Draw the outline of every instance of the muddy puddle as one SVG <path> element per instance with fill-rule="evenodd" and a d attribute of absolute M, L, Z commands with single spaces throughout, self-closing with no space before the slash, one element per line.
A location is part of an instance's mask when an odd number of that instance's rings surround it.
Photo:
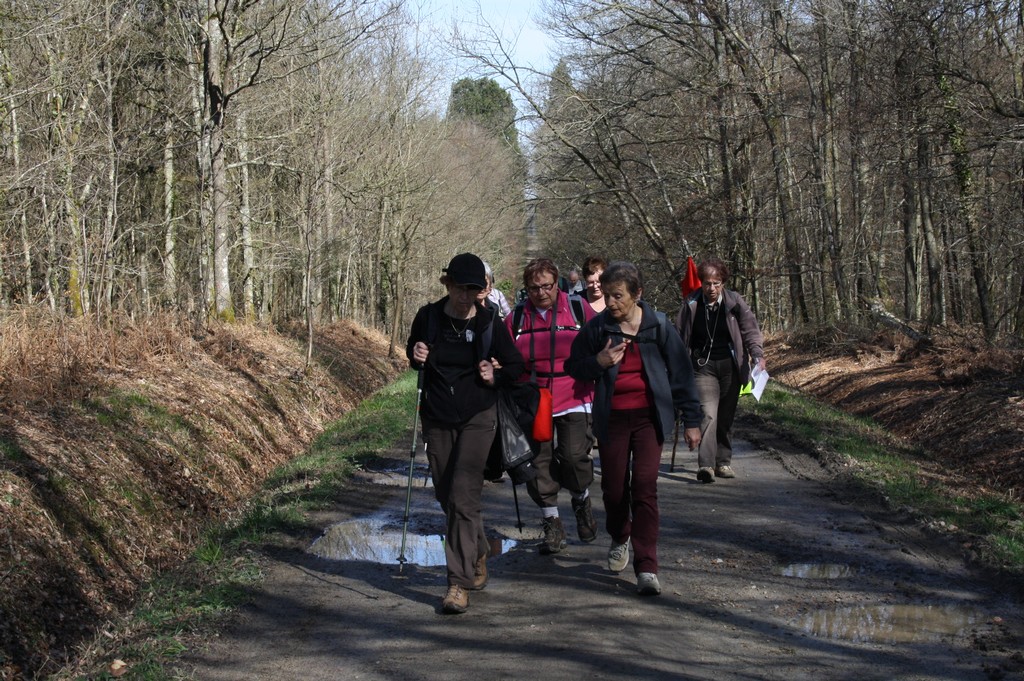
<path fill-rule="evenodd" d="M 363 469 L 356 471 L 353 475 L 353 479 L 363 482 L 390 487 L 407 487 L 409 483 L 409 476 L 408 465 L 379 470 Z M 432 487 L 432 483 L 427 466 L 418 463 L 414 465 L 412 484 L 414 488 Z"/>
<path fill-rule="evenodd" d="M 386 564 L 396 564 L 402 554 L 402 525 L 389 518 L 372 518 L 349 521 L 330 526 L 309 548 L 309 552 L 322 558 L 339 561 L 359 561 Z M 442 566 L 446 564 L 443 535 L 420 535 L 408 530 L 405 539 L 404 562 L 424 566 Z M 508 552 L 520 542 L 492 537 L 490 541 L 490 556 L 494 557 Z"/>
<path fill-rule="evenodd" d="M 868 642 L 891 643 L 933 643 L 966 635 L 971 627 L 985 620 L 985 615 L 977 609 L 959 605 L 911 605 L 905 604 L 852 607 L 817 611 L 806 615 L 798 621 L 798 627 L 807 633 L 818 637 L 862 643 Z"/>
<path fill-rule="evenodd" d="M 854 572 L 849 565 L 833 563 L 794 563 L 784 566 L 780 566 L 775 569 L 775 574 L 782 576 L 803 579 L 814 579 L 833 580 L 846 578 L 852 576 Z"/>

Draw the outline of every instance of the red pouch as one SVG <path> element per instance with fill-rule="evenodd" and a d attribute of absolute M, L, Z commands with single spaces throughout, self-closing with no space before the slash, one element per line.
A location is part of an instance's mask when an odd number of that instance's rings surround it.
<path fill-rule="evenodd" d="M 532 436 L 535 441 L 540 442 L 546 442 L 551 441 L 553 437 L 552 394 L 549 388 L 539 388 L 539 403 L 536 416 L 533 425 Z"/>

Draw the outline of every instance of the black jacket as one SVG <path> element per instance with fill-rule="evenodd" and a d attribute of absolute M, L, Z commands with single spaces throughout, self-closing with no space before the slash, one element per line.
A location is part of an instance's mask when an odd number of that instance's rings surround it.
<path fill-rule="evenodd" d="M 700 427 L 702 412 L 694 381 L 694 374 L 689 356 L 676 330 L 663 314 L 639 300 L 642 316 L 635 342 L 639 343 L 644 375 L 651 390 L 655 404 L 653 412 L 661 442 L 672 435 L 678 411 L 685 427 Z M 597 355 L 604 347 L 610 337 L 615 346 L 623 341 L 622 331 L 605 310 L 587 323 L 574 340 L 566 369 L 574 378 L 596 382 L 593 406 L 593 429 L 599 440 L 607 439 L 607 422 L 611 409 L 611 399 L 620 365 L 603 369 L 598 362 Z"/>
<path fill-rule="evenodd" d="M 472 332 L 472 341 L 466 341 L 465 335 L 455 338 L 445 328 L 449 324 L 444 313 L 445 298 L 424 306 L 416 314 L 407 343 L 407 357 L 412 368 L 425 371 L 421 410 L 424 418 L 452 425 L 463 423 L 476 414 L 495 405 L 497 398 L 497 388 L 510 383 L 523 373 L 525 364 L 505 325 L 492 310 L 477 304 L 476 314 L 465 328 Z M 497 359 L 502 367 L 495 375 L 495 386 L 487 386 L 480 377 L 477 366 L 482 359 Z M 432 348 L 424 367 L 412 359 L 413 346 L 420 340 Z M 466 352 L 465 344 L 472 342 L 472 352 Z"/>

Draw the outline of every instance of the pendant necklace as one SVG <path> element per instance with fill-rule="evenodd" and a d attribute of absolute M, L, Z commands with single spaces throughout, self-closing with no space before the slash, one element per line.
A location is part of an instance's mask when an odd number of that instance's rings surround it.
<path fill-rule="evenodd" d="M 466 319 L 464 324 L 460 330 L 455 324 L 455 318 L 447 314 L 450 325 L 457 337 L 465 337 L 466 342 L 472 342 L 473 338 L 473 331 L 468 329 L 468 327 L 472 321 L 472 317 Z"/>
<path fill-rule="evenodd" d="M 710 323 L 710 312 L 709 307 L 705 301 L 704 307 L 705 315 L 705 328 L 707 336 L 706 345 L 707 352 L 705 357 L 697 359 L 698 366 L 702 367 L 707 365 L 710 359 L 711 349 L 713 342 L 713 329 L 716 330 L 718 319 L 721 309 L 721 304 L 716 302 L 715 321 L 713 327 Z"/>

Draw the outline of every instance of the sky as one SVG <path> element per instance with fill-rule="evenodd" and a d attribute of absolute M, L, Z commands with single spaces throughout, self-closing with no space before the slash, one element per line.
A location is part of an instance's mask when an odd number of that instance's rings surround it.
<path fill-rule="evenodd" d="M 479 26 L 481 18 L 502 36 L 503 44 L 515 46 L 513 52 L 515 65 L 531 67 L 543 71 L 549 71 L 552 66 L 549 51 L 550 40 L 532 20 L 541 13 L 541 0 L 423 0 L 425 11 L 430 14 L 432 23 L 436 24 L 440 32 L 445 35 L 450 34 L 453 19 L 468 34 L 480 34 Z"/>
<path fill-rule="evenodd" d="M 454 23 L 462 35 L 492 41 L 491 31 L 498 33 L 505 48 L 511 48 L 513 64 L 529 70 L 520 72 L 519 76 L 527 88 L 534 89 L 543 79 L 530 71 L 550 73 L 554 66 L 554 43 L 534 21 L 542 14 L 544 0 L 407 0 L 407 9 L 425 21 L 419 25 L 433 33 L 432 37 L 445 44 L 451 37 Z M 530 106 L 509 82 L 491 72 L 484 71 L 477 62 L 452 55 L 436 95 L 436 104 L 441 111 L 446 107 L 451 84 L 462 78 L 492 77 L 509 92 L 520 117 L 517 122 L 520 133 L 520 143 L 525 145 L 533 124 L 529 119 Z M 455 48 L 445 47 L 450 55 Z"/>

